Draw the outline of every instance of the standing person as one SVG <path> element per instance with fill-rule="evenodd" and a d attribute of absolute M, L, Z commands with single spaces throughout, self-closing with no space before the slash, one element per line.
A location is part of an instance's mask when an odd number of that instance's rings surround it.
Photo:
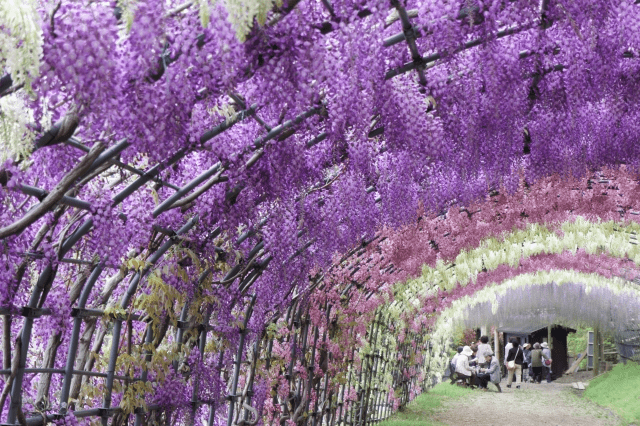
<path fill-rule="evenodd" d="M 523 370 L 522 375 L 523 375 L 522 379 L 523 383 L 528 381 L 530 365 L 531 363 L 531 344 L 529 343 L 525 343 L 522 345 L 523 351 L 523 355 L 524 359 L 522 367 Z"/>
<path fill-rule="evenodd" d="M 542 352 L 541 347 L 539 343 L 535 343 L 531 352 L 531 367 L 533 374 L 533 382 L 540 384 L 541 382 L 543 364 L 542 357 Z"/>
<path fill-rule="evenodd" d="M 551 372 L 552 374 L 551 366 L 552 360 L 551 356 L 551 352 L 546 341 L 541 344 L 542 349 L 543 365 L 543 375 L 546 379 L 547 383 L 551 383 Z"/>
<path fill-rule="evenodd" d="M 485 367 L 486 363 L 485 360 L 486 354 L 490 352 L 492 353 L 491 346 L 488 344 L 489 340 L 488 336 L 482 335 L 480 339 L 478 346 L 477 356 L 480 368 Z"/>
<path fill-rule="evenodd" d="M 460 356 L 461 352 L 462 352 L 464 347 L 460 346 L 457 348 L 457 352 L 453 357 L 450 363 L 450 374 L 451 384 L 455 383 L 456 377 L 456 369 L 457 361 Z"/>
<path fill-rule="evenodd" d="M 507 363 L 509 366 L 509 362 L 513 361 L 513 369 L 508 369 L 508 376 L 507 387 L 510 388 L 515 376 L 516 388 L 520 388 L 522 370 L 522 366 L 524 359 L 522 348 L 519 346 L 518 342 L 514 340 L 512 343 L 512 347 L 509 351 L 507 358 Z"/>
<path fill-rule="evenodd" d="M 464 346 L 463 350 L 457 360 L 456 367 L 456 371 L 458 378 L 466 379 L 472 388 L 475 381 L 475 372 L 471 368 L 469 364 L 469 359 L 473 356 L 473 352 L 469 346 Z"/>
<path fill-rule="evenodd" d="M 499 392 L 502 392 L 500 385 L 501 378 L 500 371 L 500 367 L 497 358 L 493 356 L 493 351 L 485 352 L 485 368 L 481 368 L 480 372 L 477 376 L 477 380 L 481 389 L 487 390 L 487 386 L 489 381 L 493 383 L 497 388 Z"/>
<path fill-rule="evenodd" d="M 510 339 L 508 343 L 505 346 L 504 358 L 503 362 L 505 373 L 505 375 L 508 375 L 509 373 L 506 367 L 507 367 L 507 358 L 509 351 L 513 346 L 512 342 L 513 340 L 514 339 Z"/>

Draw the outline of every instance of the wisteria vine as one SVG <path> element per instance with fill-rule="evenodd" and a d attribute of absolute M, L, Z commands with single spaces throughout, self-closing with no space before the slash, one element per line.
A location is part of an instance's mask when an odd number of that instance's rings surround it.
<path fill-rule="evenodd" d="M 558 268 L 581 269 L 595 254 L 607 252 L 611 268 L 636 270 L 638 253 L 625 232 L 637 232 L 640 104 L 640 8 L 634 0 L 516 1 L 350 1 L 177 0 L 9 1 L 0 3 L 0 305 L 3 321 L 1 416 L 14 425 L 28 418 L 69 423 L 272 424 L 341 423 L 383 418 L 430 385 L 439 352 L 428 340 L 443 306 L 432 301 L 480 292 L 490 275 L 538 271 L 543 253 L 558 256 Z M 583 248 L 571 261 L 563 253 Z"/>

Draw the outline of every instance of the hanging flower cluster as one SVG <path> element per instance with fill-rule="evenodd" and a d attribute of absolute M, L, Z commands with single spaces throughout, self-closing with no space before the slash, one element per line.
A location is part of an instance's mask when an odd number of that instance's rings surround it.
<path fill-rule="evenodd" d="M 451 303 L 486 288 L 491 279 L 503 281 L 542 268 L 541 259 L 555 255 L 558 267 L 621 275 L 627 264 L 634 274 L 640 253 L 629 240 L 637 230 L 640 105 L 639 7 L 634 1 L 578 0 L 572 2 L 504 1 L 259 1 L 46 0 L 2 3 L 0 16 L 0 190 L 0 294 L 5 324 L 4 368 L 14 371 L 0 415 L 15 423 L 19 412 L 57 411 L 63 418 L 88 406 L 119 409 L 115 423 L 134 415 L 137 423 L 298 422 L 330 411 L 344 419 L 371 415 L 372 400 L 391 410 L 409 401 L 438 375 L 442 340 L 426 338 Z M 67 369 L 66 357 L 76 360 L 73 367 L 97 373 L 89 376 L 23 372 L 25 368 Z M 604 252 L 606 261 L 593 271 L 585 264 Z M 49 401 L 50 395 L 64 395 L 67 401 Z"/>

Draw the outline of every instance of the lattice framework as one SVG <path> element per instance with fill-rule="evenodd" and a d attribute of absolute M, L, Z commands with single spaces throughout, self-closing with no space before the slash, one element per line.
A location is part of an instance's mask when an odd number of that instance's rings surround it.
<path fill-rule="evenodd" d="M 9 375 L 10 390 L 4 393 L 2 402 L 11 401 L 5 424 L 45 424 L 45 419 L 56 420 L 66 416 L 70 399 L 79 394 L 82 377 L 104 378 L 103 405 L 98 408 L 74 410 L 74 417 L 100 417 L 102 424 L 125 424 L 129 413 L 113 405 L 114 383 L 147 382 L 149 378 L 147 369 L 138 376 L 116 374 L 120 346 L 126 334 L 130 354 L 133 343 L 132 322 L 148 322 L 141 344 L 154 345 L 156 328 L 144 314 L 132 314 L 130 308 L 138 287 L 171 249 L 188 243 L 187 234 L 198 225 L 199 218 L 196 214 L 175 231 L 153 224 L 154 240 L 145 263 L 135 270 L 120 301 L 112 301 L 108 291 L 104 298 L 115 310 L 88 308 L 86 304 L 93 287 L 108 267 L 99 259 L 86 260 L 67 256 L 93 228 L 93 219 L 80 220 L 75 228 L 61 243 L 58 256 L 60 262 L 78 265 L 84 271 L 72 288 L 73 328 L 65 369 L 51 368 L 56 358 L 55 350 L 45 356 L 42 368 L 26 368 L 32 331 L 37 318 L 53 314 L 51 309 L 42 307 L 58 270 L 50 264 L 39 275 L 27 305 L 17 309 L 6 307 L 0 310 L 4 318 L 4 373 Z M 369 245 L 383 241 L 378 235 L 372 239 L 365 239 L 325 273 L 317 273 L 307 287 L 292 283 L 289 293 L 294 295 L 288 308 L 268 316 L 271 323 L 283 320 L 293 334 L 293 352 L 298 345 L 302 350 L 291 357 L 286 376 L 295 391 L 281 421 L 289 420 L 302 424 L 365 424 L 379 421 L 389 416 L 393 409 L 390 394 L 372 382 L 377 375 L 392 374 L 391 388 L 400 393 L 400 404 L 404 404 L 429 384 L 414 374 L 408 380 L 403 374 L 409 369 L 421 370 L 428 362 L 428 342 L 423 334 L 408 331 L 405 342 L 392 342 L 382 330 L 392 330 L 395 322 L 381 309 L 377 310 L 366 334 L 372 346 L 359 368 L 353 367 L 355 347 L 345 362 L 349 366 L 347 384 L 342 384 L 339 396 L 328 397 L 330 376 L 327 372 L 316 382 L 311 373 L 305 380 L 294 373 L 294 362 L 299 361 L 308 372 L 313 373 L 320 342 L 326 342 L 328 325 L 323 331 L 310 320 L 307 298 L 312 291 L 331 285 L 323 279 L 335 269 L 348 271 L 352 275 L 365 268 L 382 270 L 391 282 L 399 271 L 389 260 L 364 256 Z M 130 144 L 125 140 L 108 148 L 100 141 L 89 147 L 73 136 L 72 116 L 67 116 L 37 139 L 36 146 L 40 148 L 62 143 L 87 153 L 52 192 L 28 184 L 18 187 L 24 193 L 41 201 L 27 216 L 0 230 L 0 239 L 18 233 L 46 214 L 81 213 L 92 209 L 91 204 L 74 196 L 69 190 L 78 184 L 89 185 L 97 176 L 117 170 L 125 170 L 139 177 L 111 200 L 114 207 L 150 184 L 172 189 L 174 193 L 159 202 L 153 212 L 153 217 L 196 203 L 200 195 L 226 179 L 227 165 L 219 162 L 180 187 L 162 178 L 161 174 L 191 153 L 189 149 L 182 149 L 165 161 L 143 170 L 120 161 L 118 157 Z M 238 324 L 240 336 L 229 381 L 228 395 L 227 426 L 257 422 L 262 412 L 251 406 L 253 381 L 260 358 L 265 358 L 268 370 L 274 341 L 265 334 L 253 337 L 252 346 L 247 348 L 247 331 L 256 299 L 252 287 L 267 267 L 278 268 L 259 241 L 249 252 L 246 262 L 231 269 L 221 281 L 208 283 L 238 290 L 242 323 Z M 271 126 L 261 119 L 256 104 L 249 105 L 235 92 L 231 97 L 243 109 L 202 135 L 194 149 L 248 119 L 255 121 L 266 132 L 237 154 L 248 170 L 260 160 L 269 141 L 290 137 L 299 125 L 311 117 L 326 115 L 326 107 L 321 103 L 283 123 Z M 385 48 L 406 41 L 412 61 L 386 72 L 386 80 L 415 70 L 420 85 L 426 86 L 428 69 L 436 65 L 443 53 L 421 54 L 415 41 L 423 35 L 409 20 L 416 14 L 406 10 L 399 1 L 391 2 L 402 25 L 402 32 L 383 40 Z M 63 386 L 54 412 L 23 419 L 21 395 L 24 374 L 39 374 L 43 388 L 40 403 L 46 409 L 46 396 L 52 375 L 63 375 Z M 197 349 L 203 357 L 207 346 L 211 307 L 204 309 L 201 323 L 190 318 L 188 301 L 180 311 L 180 319 L 171 325 L 180 346 L 186 332 L 197 332 Z M 112 323 L 110 354 L 105 372 L 92 371 L 92 364 L 88 358 L 89 346 L 98 318 Z M 136 425 L 162 421 L 171 424 L 171 415 L 152 405 L 133 410 Z M 208 425 L 213 425 L 221 409 L 218 403 L 198 399 L 198 376 L 193 379 L 192 418 L 201 405 L 209 405 Z M 537 27 L 547 29 L 552 23 L 545 21 L 543 0 L 539 21 L 505 29 L 495 34 L 498 39 Z M 13 318 L 24 318 L 17 349 L 11 350 L 11 326 Z M 352 281 L 342 289 L 343 303 L 348 304 L 353 294 L 368 281 Z M 11 75 L 5 75 L 0 82 L 0 92 L 4 96 L 21 89 L 12 85 Z M 237 245 L 259 232 L 266 219 L 234 240 Z M 111 292 L 130 274 L 119 271 L 109 278 Z M 309 151 L 328 136 L 326 132 L 320 132 L 305 144 Z M 357 401 L 346 400 L 344 393 L 356 383 L 359 390 Z M 301 255 L 315 243 L 310 239 L 290 256 L 288 262 Z M 467 41 L 456 53 L 481 46 L 485 39 Z M 231 205 L 245 186 L 237 185 L 227 196 Z M 372 138 L 384 134 L 384 127 L 376 127 L 375 120 L 368 136 Z M 539 78 L 550 72 L 564 70 L 562 63 L 529 78 Z M 332 32 L 332 22 L 322 22 L 317 25 L 323 33 Z M 310 192 L 331 186 L 331 179 L 313 185 Z M 211 269 L 204 269 L 198 282 L 211 281 Z M 312 408 L 308 395 L 324 393 L 321 404 L 316 397 Z M 36 252 L 24 253 L 26 263 L 41 256 Z M 220 229 L 210 230 L 207 240 L 220 236 Z M 238 392 L 239 379 L 245 376 L 245 390 Z M 104 325 L 99 337 L 94 342 L 103 341 L 107 330 Z M 328 322 L 332 307 L 328 302 L 324 307 Z M 363 20 L 371 13 L 363 9 L 357 15 Z M 151 350 L 145 349 L 144 358 L 151 362 Z M 519 57 L 526 58 L 532 52 L 522 51 Z M 377 292 L 369 290 L 364 297 L 370 298 Z M 42 239 L 48 231 L 46 224 L 40 234 Z M 420 356 L 415 358 L 410 355 L 417 348 Z M 333 16 L 331 5 L 325 1 L 325 5 Z M 293 11 L 295 3 L 281 14 Z M 222 372 L 223 351 L 218 369 Z M 52 339 L 51 347 L 60 344 Z M 371 186 L 366 193 L 376 191 Z"/>

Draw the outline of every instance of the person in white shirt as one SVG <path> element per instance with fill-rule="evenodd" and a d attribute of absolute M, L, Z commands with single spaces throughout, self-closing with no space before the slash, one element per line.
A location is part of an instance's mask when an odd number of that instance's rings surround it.
<path fill-rule="evenodd" d="M 485 357 L 488 352 L 492 352 L 491 346 L 488 344 L 489 340 L 488 336 L 484 335 L 480 339 L 480 343 L 478 344 L 478 348 L 476 356 L 480 367 L 485 367 L 486 363 Z"/>
<path fill-rule="evenodd" d="M 504 368 L 505 376 L 508 375 L 507 364 L 507 356 L 509 352 L 509 350 L 513 347 L 512 340 L 510 340 L 505 347 L 504 358 L 503 362 Z"/>
<path fill-rule="evenodd" d="M 457 361 L 460 356 L 461 352 L 462 352 L 464 347 L 460 346 L 457 348 L 457 352 L 453 357 L 450 362 L 450 374 L 451 384 L 455 383 L 456 377 L 456 371 L 455 373 Z"/>
<path fill-rule="evenodd" d="M 465 379 L 471 386 L 475 381 L 475 372 L 471 368 L 469 364 L 469 359 L 473 356 L 473 352 L 469 346 L 464 346 L 463 350 L 457 360 L 456 365 L 456 372 L 459 378 Z"/>
<path fill-rule="evenodd" d="M 543 342 L 541 345 L 542 351 L 543 364 L 542 368 L 543 372 L 543 377 L 546 377 L 547 383 L 551 383 L 551 360 L 552 362 L 551 354 L 551 350 L 550 350 L 547 342 Z M 547 360 L 549 361 L 547 364 Z"/>

